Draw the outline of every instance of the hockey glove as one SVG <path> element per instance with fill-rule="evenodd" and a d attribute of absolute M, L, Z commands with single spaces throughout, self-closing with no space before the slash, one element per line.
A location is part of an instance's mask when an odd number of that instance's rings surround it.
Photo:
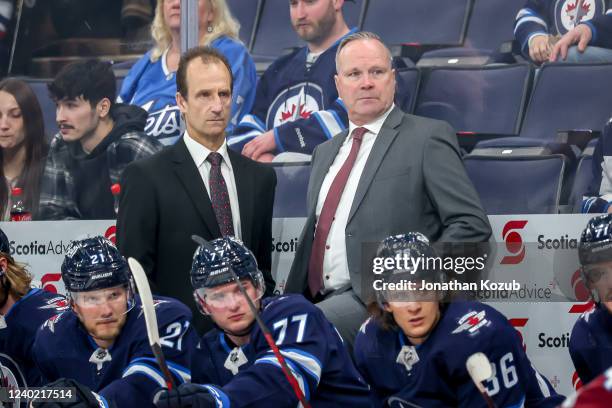
<path fill-rule="evenodd" d="M 73 388 L 72 396 L 75 402 L 36 402 L 40 400 L 33 400 L 31 406 L 37 408 L 96 408 L 115 407 L 115 404 L 109 404 L 109 400 L 105 406 L 103 398 L 93 392 L 86 386 L 72 379 L 66 378 L 62 378 L 46 385 L 44 388 L 48 389 L 67 388 Z"/>
<path fill-rule="evenodd" d="M 157 408 L 216 408 L 217 404 L 215 398 L 210 394 L 208 389 L 200 385 L 189 383 L 185 383 L 172 390 L 162 389 L 154 396 L 154 403 Z"/>

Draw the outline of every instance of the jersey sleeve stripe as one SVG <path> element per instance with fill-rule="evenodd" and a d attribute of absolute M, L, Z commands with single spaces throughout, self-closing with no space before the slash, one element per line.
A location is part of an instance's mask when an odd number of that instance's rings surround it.
<path fill-rule="evenodd" d="M 168 361 L 165 363 L 167 363 L 169 370 L 173 375 L 179 379 L 181 383 L 191 381 L 191 375 L 190 370 L 178 364 Z M 128 370 L 130 366 L 142 366 L 150 368 L 163 377 L 161 373 L 158 368 L 157 362 L 154 358 L 144 357 L 133 359 L 128 367 Z"/>
<path fill-rule="evenodd" d="M 266 131 L 265 125 L 255 116 L 251 114 L 248 114 L 244 116 L 243 117 L 239 123 L 239 126 L 243 126 L 252 128 L 259 131 L 263 133 L 264 132 Z"/>
<path fill-rule="evenodd" d="M 308 384 L 305 380 L 301 372 L 292 361 L 286 361 L 287 365 L 296 379 L 300 388 L 305 396 L 306 400 L 310 400 L 310 394 Z M 259 358 L 254 364 L 269 364 L 277 366 L 280 370 L 281 366 L 280 364 L 274 355 L 270 355 Z"/>
<path fill-rule="evenodd" d="M 285 350 L 280 350 L 283 355 L 290 360 L 298 365 L 315 379 L 317 384 L 321 381 L 320 380 L 322 370 L 322 366 L 319 360 L 313 355 L 302 350 L 294 349 L 283 349 Z"/>
<path fill-rule="evenodd" d="M 533 16 L 529 16 L 522 18 L 518 21 L 517 22 L 514 31 L 515 36 L 519 27 L 523 24 L 530 22 L 537 24 L 542 27 L 546 32 L 547 30 L 547 26 L 545 22 L 541 18 Z"/>
<path fill-rule="evenodd" d="M 328 139 L 330 139 L 335 135 L 341 132 L 342 128 L 338 125 L 333 115 L 326 111 L 319 111 L 312 114 L 316 118 Z"/>
<path fill-rule="evenodd" d="M 551 396 L 551 392 L 549 386 L 549 385 L 546 381 L 536 369 L 532 364 L 532 368 L 536 377 L 538 385 L 543 397 L 549 397 Z"/>
<path fill-rule="evenodd" d="M 206 388 L 209 392 L 215 399 L 218 408 L 230 408 L 231 404 L 229 397 L 220 389 L 214 386 L 206 384 L 201 386 Z"/>
<path fill-rule="evenodd" d="M 128 367 L 124 372 L 122 376 L 124 378 L 130 375 L 137 374 L 142 374 L 148 377 L 157 383 L 161 387 L 165 387 L 166 385 L 163 377 L 159 371 L 153 369 L 147 365 L 136 363 L 137 364 L 132 364 L 128 366 Z"/>
<path fill-rule="evenodd" d="M 232 136 L 228 137 L 227 142 L 230 146 L 241 142 L 248 139 L 253 139 L 263 133 L 258 132 L 260 131 L 253 130 L 243 135 L 236 136 Z"/>

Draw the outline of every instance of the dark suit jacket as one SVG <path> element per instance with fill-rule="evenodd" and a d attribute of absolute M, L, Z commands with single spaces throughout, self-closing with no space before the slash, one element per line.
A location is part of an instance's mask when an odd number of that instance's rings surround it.
<path fill-rule="evenodd" d="M 362 292 L 362 243 L 378 243 L 387 236 L 416 231 L 424 233 L 431 241 L 456 242 L 486 242 L 491 234 L 490 226 L 477 194 L 467 175 L 461 159 L 455 134 L 448 123 L 406 114 L 396 107 L 386 119 L 375 141 L 358 184 L 345 232 L 348 266 L 352 287 L 364 302 L 366 293 Z M 301 293 L 307 289 L 308 263 L 311 251 L 316 222 L 315 210 L 321 185 L 341 146 L 348 134 L 346 130 L 330 140 L 318 146 L 312 155 L 312 170 L 308 188 L 308 217 L 300 238 L 296 254 L 286 285 L 286 291 Z"/>
<path fill-rule="evenodd" d="M 196 234 L 208 240 L 221 236 L 208 194 L 197 168 L 182 138 L 176 144 L 146 159 L 131 163 L 123 173 L 121 183 L 122 188 L 117 221 L 117 244 L 122 254 L 127 257 L 133 257 L 140 262 L 148 275 L 155 293 L 176 298 L 188 305 L 195 311 L 194 318 L 201 315 L 196 310 L 189 275 L 193 255 L 197 246 L 191 239 L 191 234 Z M 271 274 L 271 223 L 276 182 L 276 175 L 273 169 L 244 157 L 228 149 L 234 173 L 239 203 L 242 239 L 246 246 L 253 252 L 264 275 L 267 293 L 272 294 L 274 283 Z"/>

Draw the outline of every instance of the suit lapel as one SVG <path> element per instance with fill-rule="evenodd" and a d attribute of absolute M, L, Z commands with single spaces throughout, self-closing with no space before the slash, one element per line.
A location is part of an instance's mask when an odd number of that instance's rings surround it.
<path fill-rule="evenodd" d="M 240 218 L 241 233 L 243 242 L 249 246 L 252 242 L 251 238 L 252 232 L 252 222 L 254 210 L 255 197 L 254 193 L 255 177 L 254 173 L 247 168 L 248 161 L 242 157 L 237 153 L 228 148 L 229 157 L 232 165 L 238 198 Z"/>
<path fill-rule="evenodd" d="M 210 199 L 199 172 L 184 142 L 182 136 L 179 141 L 171 148 L 174 149 L 174 169 L 179 181 L 186 191 L 204 222 L 209 231 L 211 236 L 216 237 L 222 236 L 214 213 Z"/>
<path fill-rule="evenodd" d="M 379 167 L 383 160 L 388 149 L 398 134 L 397 128 L 400 124 L 404 113 L 396 107 L 391 112 L 385 121 L 373 145 L 360 178 L 350 211 L 348 221 L 350 221 L 358 208 L 366 193 Z"/>
<path fill-rule="evenodd" d="M 317 160 L 321 162 L 315 166 L 312 166 L 311 180 L 313 181 L 310 198 L 309 208 L 316 212 L 316 205 L 323 181 L 330 167 L 331 166 L 348 134 L 348 130 L 346 130 L 331 139 L 331 142 L 325 150 L 324 145 L 320 145 L 321 147 L 317 149 Z"/>

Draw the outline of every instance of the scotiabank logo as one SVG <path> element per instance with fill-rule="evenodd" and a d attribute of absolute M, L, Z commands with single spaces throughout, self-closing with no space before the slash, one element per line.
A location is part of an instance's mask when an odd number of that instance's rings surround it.
<path fill-rule="evenodd" d="M 511 318 L 513 319 L 509 319 L 510 324 L 515 328 L 518 335 L 522 344 L 523 349 L 526 351 L 526 346 L 522 332 L 518 329 L 525 327 L 528 321 L 528 318 Z"/>
<path fill-rule="evenodd" d="M 61 273 L 46 273 L 41 279 L 42 289 L 48 292 L 54 293 L 58 293 L 56 286 L 52 283 L 60 281 L 61 277 Z"/>
<path fill-rule="evenodd" d="M 525 247 L 521 235 L 517 230 L 523 229 L 527 223 L 526 219 L 517 221 L 510 221 L 505 224 L 502 233 L 502 238 L 504 239 L 508 253 L 510 254 L 503 257 L 500 264 L 518 264 L 525 258 Z"/>
<path fill-rule="evenodd" d="M 572 305 L 568 313 L 573 314 L 581 314 L 586 312 L 594 308 L 595 304 L 593 301 L 589 301 L 589 302 L 581 304 L 576 304 Z"/>
<path fill-rule="evenodd" d="M 108 239 L 114 244 L 116 245 L 116 226 L 114 225 L 112 225 L 105 231 L 104 236 Z"/>
<path fill-rule="evenodd" d="M 576 390 L 580 389 L 583 385 L 576 371 L 575 370 L 572 376 L 572 384 L 575 390 Z"/>

